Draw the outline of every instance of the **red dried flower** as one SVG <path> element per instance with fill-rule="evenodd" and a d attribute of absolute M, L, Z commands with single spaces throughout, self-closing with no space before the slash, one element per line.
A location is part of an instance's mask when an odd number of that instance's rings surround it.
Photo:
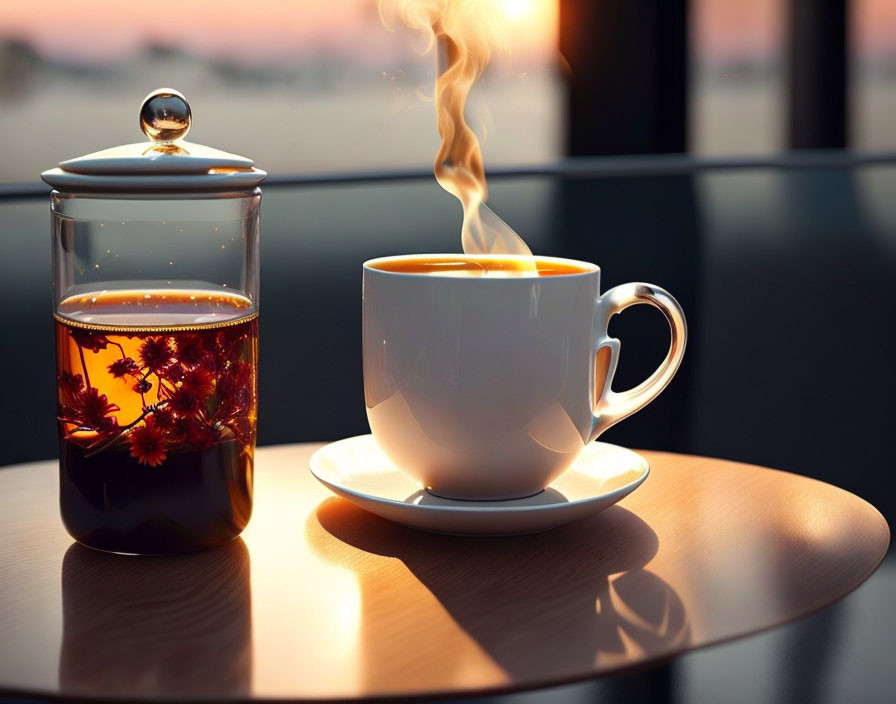
<path fill-rule="evenodd" d="M 139 464 L 144 464 L 154 467 L 161 465 L 166 458 L 164 435 L 159 428 L 152 424 L 147 424 L 134 428 L 129 434 L 130 450 L 130 455 L 138 460 Z"/>
<path fill-rule="evenodd" d="M 190 394 L 200 397 L 206 397 L 211 393 L 214 387 L 214 378 L 210 371 L 198 366 L 197 368 L 184 372 L 181 379 L 182 384 L 180 388 Z"/>
<path fill-rule="evenodd" d="M 182 416 L 186 416 L 194 414 L 199 410 L 202 404 L 202 398 L 190 392 L 186 389 L 180 388 L 169 398 L 167 407 L 175 413 Z"/>
<path fill-rule="evenodd" d="M 178 417 L 174 419 L 173 427 L 169 432 L 169 436 L 173 441 L 186 443 L 193 449 L 206 450 L 211 448 L 217 440 L 217 431 L 209 424 L 194 417 Z"/>
<path fill-rule="evenodd" d="M 141 346 L 140 355 L 143 366 L 148 368 L 152 372 L 158 373 L 163 372 L 170 365 L 174 362 L 173 355 L 173 351 L 170 345 L 170 338 L 161 336 L 148 338 Z"/>
<path fill-rule="evenodd" d="M 121 410 L 118 405 L 109 403 L 106 395 L 100 394 L 95 387 L 90 387 L 74 394 L 66 410 L 66 415 L 83 427 L 93 429 L 103 433 L 110 433 L 115 432 L 117 425 L 117 419 L 108 415 Z"/>
<path fill-rule="evenodd" d="M 175 416 L 173 420 L 173 427 L 168 432 L 171 439 L 176 442 L 186 442 L 190 426 L 193 422 L 192 418 Z"/>
<path fill-rule="evenodd" d="M 142 414 L 122 428 L 114 414 L 121 410 L 96 388 L 90 388 L 88 376 L 62 372 L 59 377 L 59 419 L 71 427 L 94 430 L 111 438 L 118 437 L 129 444 L 130 454 L 141 464 L 156 468 L 165 461 L 169 450 L 174 447 L 206 452 L 225 437 L 247 445 L 255 439 L 255 366 L 242 360 L 253 351 L 246 347 L 247 340 L 254 340 L 255 327 L 234 326 L 222 329 L 147 335 L 143 333 L 125 336 L 136 339 L 137 351 L 128 357 L 123 348 L 121 356 L 106 367 L 111 377 L 128 381 L 128 387 L 137 393 L 158 392 L 152 403 L 144 397 Z M 94 353 L 117 345 L 113 336 L 109 338 L 95 331 L 76 330 L 71 341 Z"/>
<path fill-rule="evenodd" d="M 151 423 L 160 430 L 164 432 L 171 431 L 175 426 L 175 419 L 173 413 L 167 408 L 156 408 L 148 419 L 151 419 Z"/>
<path fill-rule="evenodd" d="M 171 364 L 162 371 L 161 374 L 167 380 L 174 383 L 181 381 L 185 373 L 183 367 L 178 360 L 173 360 Z"/>
<path fill-rule="evenodd" d="M 207 354 L 203 344 L 202 336 L 194 334 L 182 334 L 176 338 L 176 343 L 177 357 L 180 362 L 189 366 L 195 366 L 202 363 Z"/>
<path fill-rule="evenodd" d="M 252 402 L 254 394 L 254 378 L 252 366 L 245 362 L 233 362 L 220 377 L 217 384 L 217 390 L 219 402 L 219 413 L 226 416 L 247 412 Z"/>
<path fill-rule="evenodd" d="M 73 375 L 65 370 L 58 377 L 58 386 L 60 399 L 60 404 L 70 406 L 75 396 L 83 390 L 84 386 L 83 376 L 79 374 Z"/>
<path fill-rule="evenodd" d="M 79 346 L 90 350 L 95 353 L 106 348 L 109 343 L 107 339 L 103 334 L 81 329 L 71 329 L 71 336 Z"/>
<path fill-rule="evenodd" d="M 109 371 L 115 378 L 121 378 L 127 375 L 132 375 L 136 376 L 139 372 L 139 368 L 135 361 L 129 357 L 125 357 L 118 360 L 107 366 Z"/>
<path fill-rule="evenodd" d="M 193 421 L 187 425 L 186 440 L 193 448 L 202 451 L 208 450 L 213 447 L 217 438 L 217 434 L 215 430 L 207 424 L 199 421 Z"/>

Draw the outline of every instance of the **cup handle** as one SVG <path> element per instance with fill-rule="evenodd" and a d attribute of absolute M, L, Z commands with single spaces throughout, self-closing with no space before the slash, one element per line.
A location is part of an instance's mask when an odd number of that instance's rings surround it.
<path fill-rule="evenodd" d="M 683 310 L 677 301 L 666 290 L 654 285 L 641 282 L 622 284 L 607 291 L 598 299 L 594 325 L 599 336 L 595 354 L 595 400 L 591 440 L 597 437 L 608 428 L 647 405 L 666 387 L 679 368 L 685 349 L 687 334 L 687 326 Z M 637 386 L 625 392 L 614 392 L 611 388 L 618 362 L 621 341 L 607 336 L 607 326 L 611 317 L 629 307 L 638 304 L 649 304 L 661 311 L 669 323 L 671 335 L 670 347 L 665 359 L 649 378 Z M 602 388 L 596 388 L 602 375 L 604 379 Z"/>

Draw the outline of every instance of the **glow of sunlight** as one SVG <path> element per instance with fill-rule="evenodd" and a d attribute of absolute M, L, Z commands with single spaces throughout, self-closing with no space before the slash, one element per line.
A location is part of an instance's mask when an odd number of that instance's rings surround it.
<path fill-rule="evenodd" d="M 502 14 L 507 18 L 508 26 L 514 37 L 515 50 L 520 50 L 531 55 L 542 56 L 551 59 L 556 56 L 559 24 L 559 0 L 499 0 L 502 4 Z"/>
<path fill-rule="evenodd" d="M 534 0 L 501 0 L 502 10 L 509 20 L 536 19 L 537 9 Z"/>
<path fill-rule="evenodd" d="M 268 697 L 283 696 L 293 687 L 297 673 L 327 672 L 341 663 L 348 679 L 354 675 L 359 654 L 359 636 L 361 629 L 361 595 L 356 577 L 350 572 L 321 556 L 308 541 L 285 540 L 284 536 L 304 535 L 316 522 L 312 514 L 322 495 L 312 492 L 300 493 L 294 483 L 287 483 L 281 492 L 258 492 L 253 518 L 243 535 L 251 554 L 251 582 L 254 665 L 257 681 L 266 683 L 264 690 L 256 693 Z M 284 623 L 302 627 L 304 633 L 315 633 L 314 648 L 303 647 L 307 641 Z M 289 461 L 289 453 L 280 452 L 279 462 Z M 344 684 L 349 690 L 358 683 L 348 680 Z M 325 537 L 319 527 L 315 537 Z M 307 579 L 308 572 L 313 572 L 314 580 Z M 272 461 L 269 454 L 264 461 Z"/>
<path fill-rule="evenodd" d="M 524 48 L 530 50 L 535 47 L 554 50 L 555 46 L 558 17 L 558 0 L 496 0 L 500 14 L 514 33 L 514 49 Z"/>

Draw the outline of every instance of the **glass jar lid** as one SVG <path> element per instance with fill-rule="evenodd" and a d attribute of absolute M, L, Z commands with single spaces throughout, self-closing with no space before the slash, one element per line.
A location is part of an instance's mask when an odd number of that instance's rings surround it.
<path fill-rule="evenodd" d="M 61 162 L 58 167 L 41 173 L 42 179 L 54 188 L 69 192 L 133 193 L 219 191 L 244 190 L 254 188 L 268 174 L 254 167 L 254 160 L 201 145 L 183 141 L 191 126 L 191 108 L 182 94 L 173 89 L 163 88 L 150 93 L 144 100 L 140 112 L 140 126 L 149 141 L 115 147 Z"/>

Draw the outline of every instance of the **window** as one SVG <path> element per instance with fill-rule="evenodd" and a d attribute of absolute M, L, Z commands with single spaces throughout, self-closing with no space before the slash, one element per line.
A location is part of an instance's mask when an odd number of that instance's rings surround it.
<path fill-rule="evenodd" d="M 0 9 L 0 132 L 16 137 L 4 140 L 5 157 L 0 162 L 0 181 L 31 181 L 61 160 L 111 146 L 142 140 L 136 118 L 141 98 L 156 87 L 169 86 L 183 91 L 193 106 L 194 126 L 187 139 L 248 156 L 269 172 L 348 171 L 431 165 L 438 145 L 432 97 L 433 57 L 418 54 L 422 40 L 405 29 L 387 30 L 381 21 L 376 0 L 267 0 L 223 4 L 214 0 L 185 0 L 167 14 L 116 0 L 85 0 L 77 3 L 31 0 L 27 3 L 4 3 Z M 559 155 L 562 114 L 556 62 L 557 0 L 498 0 L 516 44 L 513 56 L 500 55 L 471 98 L 469 119 L 485 139 L 485 157 L 489 164 L 524 164 L 552 160 Z"/>

